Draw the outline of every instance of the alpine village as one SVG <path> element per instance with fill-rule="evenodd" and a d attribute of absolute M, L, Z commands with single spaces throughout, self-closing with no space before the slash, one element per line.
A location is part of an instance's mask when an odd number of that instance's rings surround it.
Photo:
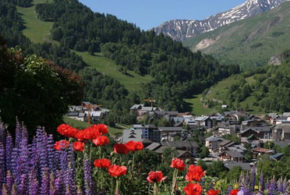
<path fill-rule="evenodd" d="M 203 20 L 171 20 L 148 30 L 141 29 L 137 25 L 110 14 L 96 12 L 79 0 L 0 0 L 0 195 L 283 195 L 290 195 L 290 2 L 286 0 L 246 0 L 241 4 L 226 11 L 214 14 Z M 106 1 L 95 0 L 94 4 L 101 4 Z"/>

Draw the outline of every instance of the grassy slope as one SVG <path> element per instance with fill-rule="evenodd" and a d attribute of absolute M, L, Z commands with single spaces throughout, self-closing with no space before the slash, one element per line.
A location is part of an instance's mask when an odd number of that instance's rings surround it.
<path fill-rule="evenodd" d="M 29 38 L 32 42 L 36 43 L 40 43 L 45 41 L 49 41 L 50 34 L 50 30 L 52 27 L 53 23 L 51 22 L 44 22 L 40 20 L 37 18 L 37 14 L 35 10 L 35 6 L 36 4 L 49 2 L 51 1 L 45 0 L 34 0 L 33 2 L 33 6 L 28 8 L 17 7 L 17 11 L 21 14 L 23 19 L 25 23 L 26 29 L 24 29 L 23 34 Z"/>
<path fill-rule="evenodd" d="M 199 115 L 203 115 L 213 113 L 217 112 L 215 111 L 217 110 L 205 107 L 201 101 L 202 96 L 201 94 L 194 97 L 195 98 L 185 99 L 185 103 L 186 101 L 190 106 L 192 109 L 192 113 L 199 116 Z"/>
<path fill-rule="evenodd" d="M 86 52 L 75 52 L 81 56 L 86 63 L 96 68 L 96 70 L 117 80 L 127 88 L 131 92 L 140 90 L 142 86 L 142 83 L 149 83 L 153 78 L 148 75 L 143 77 L 131 71 L 128 71 L 129 75 L 125 75 L 118 71 L 118 66 L 111 60 L 102 56 L 100 53 L 94 56 L 90 55 Z M 46 41 L 50 41 L 50 30 L 53 24 L 52 22 L 46 22 L 42 21 L 37 18 L 37 14 L 35 11 L 35 4 L 49 2 L 52 0 L 34 0 L 34 6 L 27 8 L 23 8 L 19 7 L 17 8 L 18 12 L 22 14 L 22 17 L 25 23 L 26 29 L 23 31 L 24 35 L 28 37 L 32 42 L 37 43 L 41 43 Z"/>
<path fill-rule="evenodd" d="M 229 88 L 235 81 L 238 76 L 239 75 L 234 75 L 230 77 L 223 80 L 219 82 L 215 85 L 210 88 L 209 89 L 204 98 L 208 100 L 216 101 L 220 101 L 224 103 L 225 104 L 227 104 L 227 102 L 223 102 L 223 100 L 228 99 L 227 95 L 228 95 L 227 91 Z M 259 113 L 259 109 L 255 106 L 253 104 L 255 100 L 255 97 L 253 96 L 253 92 L 252 95 L 245 99 L 244 101 L 240 102 L 240 106 L 245 109 L 247 104 L 249 108 L 251 108 L 250 112 L 257 113 Z M 253 84 L 255 81 L 252 75 L 249 77 L 245 78 L 246 82 L 249 84 Z"/>
<path fill-rule="evenodd" d="M 118 70 L 119 68 L 120 67 L 115 64 L 115 62 L 107 58 L 103 57 L 100 53 L 96 54 L 93 56 L 91 55 L 87 52 L 74 52 L 81 56 L 86 63 L 96 68 L 96 70 L 100 72 L 117 80 L 123 85 L 131 92 L 140 90 L 142 87 L 142 83 L 147 83 L 151 81 L 152 77 L 148 75 L 144 76 L 139 75 L 132 71 L 128 71 L 128 75 L 123 74 Z"/>
<path fill-rule="evenodd" d="M 277 55 L 290 47 L 290 19 L 290 2 L 286 2 L 280 7 L 254 17 L 231 24 L 211 32 L 205 33 L 195 38 L 186 40 L 184 45 L 194 50 L 196 45 L 202 40 L 210 38 L 211 39 L 218 39 L 216 42 L 207 48 L 202 50 L 203 52 L 214 55 L 216 57 L 223 63 L 241 64 L 242 66 L 249 67 L 256 65 L 264 65 L 267 63 L 271 56 Z"/>

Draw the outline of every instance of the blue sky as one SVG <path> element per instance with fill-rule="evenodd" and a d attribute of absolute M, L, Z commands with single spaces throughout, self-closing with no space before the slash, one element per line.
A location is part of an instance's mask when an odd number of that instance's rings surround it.
<path fill-rule="evenodd" d="M 204 19 L 212 15 L 232 8 L 244 2 L 246 0 L 79 0 L 83 3 L 92 9 L 93 11 L 103 13 L 108 13 L 116 16 L 119 18 L 135 24 L 143 30 L 147 30 L 157 26 L 169 20 L 174 19 Z"/>

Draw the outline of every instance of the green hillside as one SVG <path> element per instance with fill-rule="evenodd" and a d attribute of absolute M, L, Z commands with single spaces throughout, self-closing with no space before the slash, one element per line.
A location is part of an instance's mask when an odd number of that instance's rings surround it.
<path fill-rule="evenodd" d="M 37 43 L 41 43 L 45 41 L 50 41 L 50 31 L 52 27 L 53 23 L 54 22 L 45 22 L 38 19 L 37 14 L 35 10 L 35 6 L 36 4 L 50 2 L 50 0 L 34 0 L 33 2 L 33 6 L 26 8 L 17 6 L 17 11 L 21 14 L 23 21 L 24 19 L 24 24 L 26 28 L 23 30 L 23 34 L 31 40 L 32 42 Z"/>
<path fill-rule="evenodd" d="M 261 113 L 270 112 L 288 112 L 290 108 L 289 104 L 290 100 L 289 79 L 290 81 L 290 52 L 289 50 L 278 56 L 284 61 L 278 66 L 266 66 L 239 74 L 230 77 L 219 82 L 215 85 L 203 92 L 203 103 L 206 103 L 210 107 L 220 109 L 221 104 L 227 104 L 230 108 L 239 109 L 241 108 L 250 112 L 256 113 L 263 112 Z"/>
<path fill-rule="evenodd" d="M 239 64 L 243 67 L 250 67 L 264 65 L 268 63 L 270 57 L 277 55 L 289 48 L 290 42 L 290 2 L 286 2 L 280 6 L 280 7 L 251 18 L 247 19 L 225 26 L 214 31 L 203 34 L 191 39 L 185 40 L 183 44 L 188 47 L 193 51 L 200 50 L 205 53 L 210 54 L 217 58 L 221 63 L 234 64 Z"/>
<path fill-rule="evenodd" d="M 101 73 L 117 80 L 123 85 L 130 91 L 137 91 L 141 89 L 142 85 L 148 83 L 153 80 L 151 76 L 148 75 L 144 76 L 139 75 L 132 71 L 127 70 L 127 74 L 124 74 L 119 71 L 120 67 L 115 64 L 115 62 L 105 57 L 100 53 L 98 53 L 93 56 L 91 55 L 87 52 L 76 52 L 75 50 L 75 53 L 82 57 L 85 62 L 95 68 L 96 68 L 97 71 Z"/>
<path fill-rule="evenodd" d="M 148 83 L 148 82 L 152 81 L 152 77 L 148 75 L 144 76 L 139 75 L 132 71 L 127 71 L 128 74 L 124 74 L 119 71 L 119 67 L 115 63 L 115 62 L 105 57 L 100 53 L 94 56 L 91 55 L 87 52 L 74 52 L 78 55 L 82 57 L 85 63 L 95 68 L 99 72 L 110 77 L 115 79 L 125 86 L 125 88 L 131 92 L 141 89 L 142 84 Z M 43 21 L 39 19 L 35 10 L 35 5 L 37 4 L 51 2 L 50 0 L 33 0 L 33 6 L 27 8 L 25 7 L 17 7 L 17 10 L 21 15 L 24 22 L 25 28 L 22 33 L 34 43 L 53 42 L 50 37 L 50 33 L 53 23 L 51 22 Z"/>

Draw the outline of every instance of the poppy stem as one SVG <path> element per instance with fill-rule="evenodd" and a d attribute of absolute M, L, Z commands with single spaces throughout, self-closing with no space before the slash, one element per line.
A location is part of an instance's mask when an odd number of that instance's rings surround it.
<path fill-rule="evenodd" d="M 156 182 L 155 181 L 153 188 L 153 195 L 158 195 L 158 186 Z"/>
<path fill-rule="evenodd" d="M 118 179 L 117 178 L 116 183 L 115 195 L 120 195 L 120 191 L 119 188 L 120 184 L 120 180 Z"/>
<path fill-rule="evenodd" d="M 175 190 L 177 179 L 178 174 L 178 170 L 176 169 L 174 169 L 173 176 L 172 180 L 171 193 L 173 195 L 175 194 Z"/>

